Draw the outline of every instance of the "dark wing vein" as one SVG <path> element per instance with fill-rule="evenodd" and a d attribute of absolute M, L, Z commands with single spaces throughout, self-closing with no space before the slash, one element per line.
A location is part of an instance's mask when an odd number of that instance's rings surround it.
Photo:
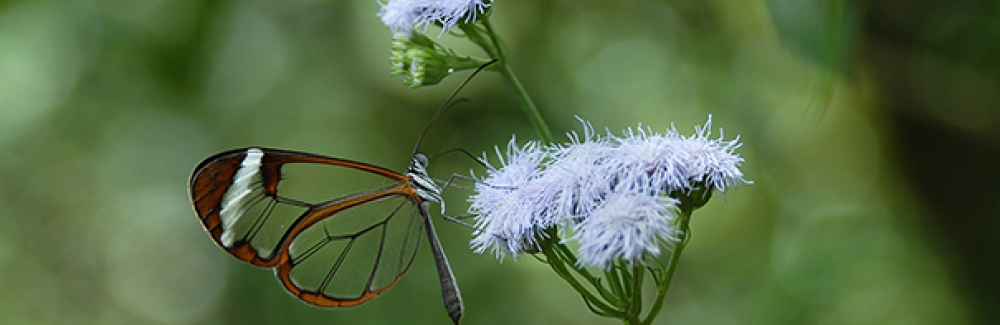
<path fill-rule="evenodd" d="M 388 229 L 388 222 L 407 202 L 404 201 L 393 210 L 380 224 L 386 225 L 383 227 L 380 235 L 379 244 L 373 268 L 369 274 L 367 282 L 365 286 L 365 291 L 370 292 L 381 263 L 385 246 L 386 236 Z"/>
<path fill-rule="evenodd" d="M 356 241 L 356 237 L 352 237 L 348 242 L 335 263 L 327 273 L 317 290 L 318 293 L 324 293 L 333 277 L 343 263 L 351 249 Z"/>

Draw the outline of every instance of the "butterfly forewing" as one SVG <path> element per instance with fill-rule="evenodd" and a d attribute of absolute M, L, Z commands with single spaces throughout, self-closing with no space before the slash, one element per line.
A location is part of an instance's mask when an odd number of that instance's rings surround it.
<path fill-rule="evenodd" d="M 407 177 L 386 169 L 352 161 L 289 151 L 254 148 L 227 151 L 208 158 L 197 167 L 190 180 L 190 194 L 196 210 L 206 229 L 217 243 L 238 258 L 259 266 L 273 266 L 277 263 L 276 256 L 295 224 L 306 217 L 312 208 L 325 204 L 334 199 L 388 184 L 397 184 Z"/>
<path fill-rule="evenodd" d="M 280 221 L 274 212 L 284 212 L 284 207 L 279 210 L 275 198 L 267 195 L 264 187 L 263 160 L 263 152 L 258 149 L 254 150 L 241 149 L 221 153 L 207 159 L 197 167 L 190 181 L 190 195 L 196 211 L 202 221 L 205 228 L 217 243 L 238 258 L 256 265 L 269 266 L 274 264 L 272 252 L 277 245 L 277 240 L 266 231 L 261 230 L 273 228 L 273 224 Z"/>
<path fill-rule="evenodd" d="M 400 180 L 387 178 L 383 175 L 367 172 L 360 172 L 356 169 L 349 166 L 309 163 L 288 163 L 281 167 L 281 180 L 277 188 L 279 196 L 299 201 L 317 204 L 354 194 L 396 184 Z"/>
<path fill-rule="evenodd" d="M 417 213 L 413 201 L 406 195 L 394 195 L 386 198 L 368 201 L 363 204 L 348 208 L 310 226 L 295 236 L 290 243 L 287 263 L 283 262 L 278 268 L 278 277 L 288 277 L 282 281 L 292 287 L 288 289 L 305 300 L 319 305 L 332 306 L 348 306 L 358 304 L 371 299 L 395 284 L 413 261 L 423 229 L 421 216 Z"/>

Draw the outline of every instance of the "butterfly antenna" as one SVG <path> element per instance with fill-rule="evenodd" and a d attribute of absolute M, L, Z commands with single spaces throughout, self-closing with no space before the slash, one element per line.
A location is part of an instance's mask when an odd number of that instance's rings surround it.
<path fill-rule="evenodd" d="M 462 101 L 460 101 L 453 103 L 452 102 L 459 92 L 480 72 L 490 65 L 496 62 L 498 60 L 494 59 L 479 67 L 461 83 L 457 89 L 452 93 L 438 110 L 421 134 L 414 148 L 413 155 L 417 155 L 421 142 L 429 131 L 431 127 L 442 114 L 449 108 Z"/>

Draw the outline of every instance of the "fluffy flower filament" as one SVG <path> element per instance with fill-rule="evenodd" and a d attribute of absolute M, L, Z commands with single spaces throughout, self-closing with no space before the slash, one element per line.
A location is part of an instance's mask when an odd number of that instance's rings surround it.
<path fill-rule="evenodd" d="M 425 28 L 432 23 L 441 27 L 443 34 L 458 24 L 469 24 L 484 14 L 491 5 L 493 1 L 485 0 L 389 0 L 382 4 L 378 15 L 387 26 L 394 32 L 407 32 L 415 28 Z"/>
<path fill-rule="evenodd" d="M 622 136 L 597 136 L 585 121 L 583 139 L 573 134 L 569 144 L 544 146 L 533 141 L 520 148 L 512 139 L 508 145 L 506 158 L 497 150 L 502 162 L 498 169 L 489 165 L 487 173 L 476 186 L 477 193 L 471 197 L 471 212 L 476 215 L 477 232 L 471 244 L 478 253 L 491 250 L 499 257 L 542 252 L 553 270 L 579 291 L 597 314 L 624 319 L 630 323 L 646 323 L 654 318 L 660 307 L 656 304 L 644 322 L 639 317 L 641 283 L 646 269 L 650 270 L 658 287 L 657 303 L 662 302 L 679 255 L 689 234 L 687 225 L 692 212 L 705 204 L 713 191 L 723 191 L 746 182 L 739 167 L 743 159 L 733 152 L 740 146 L 738 140 L 710 139 L 711 116 L 704 126 L 697 127 L 694 135 L 685 138 L 674 127 L 663 133 L 656 133 L 647 128 L 627 129 Z M 666 266 L 658 259 L 665 247 L 672 252 Z M 596 268 L 605 271 L 603 279 L 592 274 L 587 268 Z M 586 290 L 579 277 L 598 290 L 596 294 Z M 573 243 L 578 247 L 575 254 L 567 245 Z"/>

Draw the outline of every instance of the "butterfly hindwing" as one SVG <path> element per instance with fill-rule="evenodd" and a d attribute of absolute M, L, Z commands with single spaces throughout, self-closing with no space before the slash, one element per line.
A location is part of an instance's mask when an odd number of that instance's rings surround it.
<path fill-rule="evenodd" d="M 275 273 L 289 291 L 303 300 L 319 306 L 336 307 L 354 306 L 369 300 L 393 286 L 409 268 L 416 254 L 423 231 L 423 218 L 415 207 L 415 201 L 403 191 L 405 187 L 391 187 L 343 198 L 315 210 L 295 229 L 287 251 L 281 255 Z"/>

